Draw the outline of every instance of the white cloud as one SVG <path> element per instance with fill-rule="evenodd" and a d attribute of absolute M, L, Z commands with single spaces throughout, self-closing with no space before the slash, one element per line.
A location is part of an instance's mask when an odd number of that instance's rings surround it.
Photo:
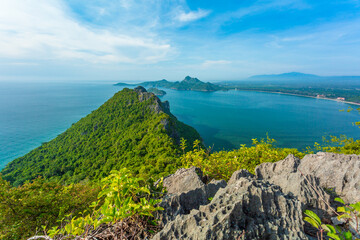
<path fill-rule="evenodd" d="M 182 10 L 181 9 L 176 17 L 177 20 L 181 22 L 188 22 L 195 21 L 199 19 L 203 18 L 209 15 L 210 13 L 210 11 L 201 9 L 196 10 L 198 11 L 193 11 L 187 12 L 187 13 Z"/>
<path fill-rule="evenodd" d="M 7 59 L 55 60 L 71 60 L 78 59 L 95 63 L 102 62 L 150 63 L 164 60 L 172 50 L 171 46 L 165 42 L 160 40 L 155 37 L 148 37 L 129 35 L 125 30 L 111 31 L 107 29 L 95 29 L 80 23 L 67 14 L 67 9 L 60 0 L 3 0 L 1 4 L 0 13 L 0 59 Z"/>

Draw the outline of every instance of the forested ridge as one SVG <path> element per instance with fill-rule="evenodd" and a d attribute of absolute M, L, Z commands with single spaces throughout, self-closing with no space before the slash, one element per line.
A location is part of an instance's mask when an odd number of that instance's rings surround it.
<path fill-rule="evenodd" d="M 111 170 L 127 167 L 136 174 L 145 177 L 150 176 L 160 176 L 170 173 L 181 165 L 177 160 L 180 154 L 179 141 L 182 137 L 191 141 L 201 138 L 195 129 L 180 122 L 169 112 L 167 104 L 162 102 L 152 93 L 147 93 L 145 89 L 132 90 L 126 88 L 116 94 L 99 108 L 73 125 L 67 130 L 54 139 L 33 150 L 24 156 L 14 160 L 5 167 L 2 172 L 3 178 L 17 185 L 40 176 L 46 179 L 59 180 L 66 183 L 78 182 L 85 179 L 100 179 L 108 175 Z"/>

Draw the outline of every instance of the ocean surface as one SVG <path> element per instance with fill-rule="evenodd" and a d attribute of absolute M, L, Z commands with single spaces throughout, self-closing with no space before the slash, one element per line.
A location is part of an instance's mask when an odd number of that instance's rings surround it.
<path fill-rule="evenodd" d="M 251 138 L 263 138 L 267 135 L 277 140 L 277 145 L 281 147 L 295 147 L 301 149 L 312 144 L 316 141 L 321 141 L 322 136 L 345 134 L 349 137 L 360 138 L 360 129 L 352 124 L 360 119 L 358 111 L 346 112 L 340 112 L 341 109 L 347 109 L 349 105 L 341 102 L 278 94 L 242 91 L 215 92 L 211 93 L 201 92 L 179 91 L 164 89 L 168 93 L 161 98 L 170 102 L 171 112 L 180 120 L 196 128 L 208 146 L 212 146 L 216 150 L 237 148 L 242 144 L 251 144 Z M 23 155 L 66 130 L 73 123 L 95 110 L 121 88 L 108 83 L 20 83 L 0 82 L 0 170 L 12 160 Z"/>

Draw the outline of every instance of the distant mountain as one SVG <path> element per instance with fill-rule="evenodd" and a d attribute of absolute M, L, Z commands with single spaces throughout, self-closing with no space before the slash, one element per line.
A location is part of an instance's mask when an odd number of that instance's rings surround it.
<path fill-rule="evenodd" d="M 146 87 L 163 88 L 179 90 L 201 91 L 208 92 L 222 90 L 226 90 L 226 88 L 224 88 L 218 85 L 210 83 L 211 82 L 203 82 L 196 78 L 193 78 L 189 76 L 187 76 L 180 83 L 179 81 L 173 82 L 168 81 L 164 79 L 162 80 L 156 81 L 142 82 L 144 83 L 134 84 L 134 85 L 138 85 Z M 121 86 L 133 85 L 133 84 L 118 83 L 114 85 Z"/>
<path fill-rule="evenodd" d="M 67 130 L 54 139 L 33 150 L 24 156 L 9 163 L 2 171 L 2 177 L 16 185 L 40 176 L 44 178 L 68 183 L 81 181 L 87 179 L 100 179 L 109 174 L 111 170 L 119 170 L 126 167 L 136 174 L 145 177 L 151 176 L 158 177 L 171 173 L 180 166 L 179 158 L 181 151 L 179 144 L 182 137 L 190 143 L 201 138 L 195 129 L 179 121 L 170 112 L 168 102 L 162 102 L 153 93 L 149 93 L 142 87 L 138 87 L 133 90 L 126 88 L 116 94 L 96 110 L 73 125 Z"/>
<path fill-rule="evenodd" d="M 307 79 L 317 79 L 322 77 L 315 75 L 311 74 L 307 74 L 298 72 L 291 72 L 289 73 L 276 74 L 264 75 L 255 75 L 248 78 L 248 80 L 288 80 Z"/>
<path fill-rule="evenodd" d="M 242 85 L 255 85 L 264 84 L 274 86 L 272 85 L 277 85 L 297 87 L 353 87 L 360 87 L 360 76 L 321 76 L 312 74 L 308 74 L 297 72 L 290 72 L 288 73 L 277 74 L 261 75 L 255 75 L 245 79 L 236 81 L 225 81 L 218 83 L 221 86 L 226 87 Z"/>

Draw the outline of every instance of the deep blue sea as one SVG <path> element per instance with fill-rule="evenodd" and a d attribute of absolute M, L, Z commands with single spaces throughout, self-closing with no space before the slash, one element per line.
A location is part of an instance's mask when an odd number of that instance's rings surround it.
<path fill-rule="evenodd" d="M 294 147 L 302 149 L 309 145 L 313 145 L 314 141 L 321 141 L 323 135 L 334 135 L 345 134 L 350 137 L 359 138 L 360 134 L 360 129 L 352 125 L 354 121 L 360 121 L 360 115 L 355 111 L 349 113 L 345 112 L 339 112 L 340 109 L 347 109 L 349 105 L 339 102 L 278 94 L 242 91 L 216 92 L 211 93 L 201 92 L 179 91 L 164 89 L 168 93 L 161 99 L 170 101 L 171 112 L 180 120 L 196 128 L 203 138 L 205 143 L 217 150 L 237 148 L 242 144 L 250 144 L 252 138 L 260 138 L 268 136 L 276 139 L 279 147 Z M 23 155 L 66 130 L 71 125 L 97 108 L 121 88 L 114 86 L 110 83 L 18 83 L 0 82 L 0 169 L 12 160 Z"/>

